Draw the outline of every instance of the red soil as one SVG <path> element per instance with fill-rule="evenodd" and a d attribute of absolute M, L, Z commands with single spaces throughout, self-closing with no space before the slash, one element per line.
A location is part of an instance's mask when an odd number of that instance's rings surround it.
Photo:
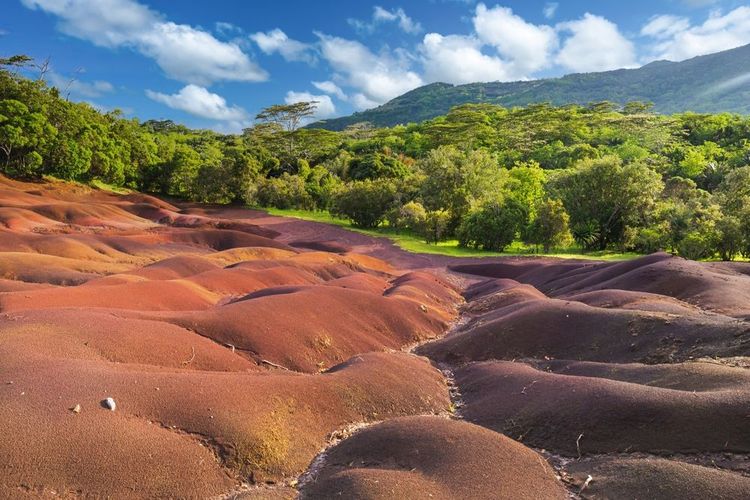
<path fill-rule="evenodd" d="M 493 361 L 471 364 L 457 370 L 456 377 L 465 403 L 462 414 L 466 419 L 504 433 L 530 445 L 565 454 L 647 451 L 652 452 L 750 452 L 750 434 L 747 430 L 750 401 L 750 375 L 747 371 L 711 364 L 695 363 L 657 366 L 565 363 L 561 365 L 544 363 L 539 367 L 556 371 L 549 372 L 521 363 Z"/>
<path fill-rule="evenodd" d="M 507 498 L 537 500 L 567 498 L 566 492 L 559 484 L 551 467 L 534 452 L 504 436 L 467 423 L 436 417 L 406 417 L 393 420 L 364 429 L 326 453 L 324 466 L 313 484 L 303 488 L 301 497 L 306 499 L 351 498 L 385 499 L 400 498 L 416 499 L 425 498 L 445 499 L 460 498 L 485 499 Z"/>
<path fill-rule="evenodd" d="M 174 204 L 136 193 L 122 196 L 62 182 L 26 183 L 0 178 L 0 418 L 5 436 L 0 442 L 0 497 L 179 497 L 294 498 L 296 479 L 336 434 L 350 425 L 386 421 L 349 437 L 329 451 L 316 480 L 304 483 L 303 494 L 310 497 L 393 498 L 561 498 L 566 495 L 547 462 L 526 444 L 575 458 L 552 461 L 574 493 L 593 475 L 582 497 L 738 497 L 747 487 L 748 440 L 750 340 L 750 264 L 702 264 L 657 254 L 621 264 L 530 258 L 461 259 L 404 253 L 389 241 L 317 223 L 275 217 L 242 208 Z M 437 417 L 393 418 L 444 413 L 452 409 L 477 425 Z M 636 451 L 686 454 L 663 460 L 632 452 Z M 430 360 L 401 352 L 415 344 Z M 100 403 L 114 397 L 118 409 L 109 412 Z M 711 356 L 713 363 L 686 362 Z M 456 375 L 450 393 L 446 375 Z M 717 471 L 701 466 L 711 463 L 725 470 Z"/>

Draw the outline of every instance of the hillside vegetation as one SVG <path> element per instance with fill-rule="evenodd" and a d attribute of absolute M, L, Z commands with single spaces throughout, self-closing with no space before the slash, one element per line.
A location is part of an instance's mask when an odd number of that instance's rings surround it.
<path fill-rule="evenodd" d="M 363 228 L 387 228 L 413 234 L 430 243 L 454 239 L 463 247 L 501 253 L 519 240 L 544 252 L 559 252 L 573 243 L 585 251 L 617 250 L 647 253 L 663 249 L 694 259 L 720 257 L 727 260 L 750 253 L 750 120 L 738 115 L 685 113 L 668 116 L 651 113 L 648 106 L 634 101 L 621 108 L 607 102 L 557 107 L 546 104 L 509 108 L 492 104 L 466 104 L 452 108 L 447 114 L 418 124 L 375 129 L 359 125 L 340 132 L 295 127 L 300 117 L 314 104 L 269 107 L 255 126 L 238 136 L 191 130 L 171 122 L 125 119 L 119 112 L 101 113 L 84 103 L 69 102 L 42 81 L 21 77 L 26 58 L 18 57 L 0 61 L 6 69 L 0 72 L 0 169 L 7 175 L 28 179 L 47 175 L 84 182 L 98 182 L 207 203 L 238 203 L 283 209 L 326 210 Z"/>
<path fill-rule="evenodd" d="M 631 101 L 646 101 L 654 103 L 654 110 L 661 113 L 675 113 L 689 111 L 707 113 L 731 112 L 746 114 L 750 113 L 750 45 L 726 51 L 698 57 L 682 62 L 656 61 L 637 69 L 623 69 L 612 71 L 569 75 L 559 78 L 514 82 L 474 83 L 456 86 L 443 83 L 430 84 L 402 95 L 379 107 L 349 116 L 318 122 L 311 126 L 333 130 L 341 130 L 354 123 L 367 122 L 377 126 L 391 126 L 430 119 L 446 113 L 454 106 L 467 103 L 489 103 L 510 107 L 546 102 L 556 105 L 577 104 L 585 105 L 589 103 L 607 100 L 623 105 Z"/>

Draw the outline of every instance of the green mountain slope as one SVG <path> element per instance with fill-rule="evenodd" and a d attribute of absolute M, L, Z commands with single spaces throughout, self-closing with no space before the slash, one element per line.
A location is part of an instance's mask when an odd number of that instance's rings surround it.
<path fill-rule="evenodd" d="M 377 126 L 389 126 L 426 120 L 446 113 L 457 104 L 485 102 L 507 106 L 524 105 L 540 102 L 549 102 L 555 105 L 580 104 L 606 100 L 622 104 L 631 101 L 652 101 L 655 105 L 655 111 L 663 113 L 690 111 L 711 113 L 724 112 L 750 114 L 750 45 L 741 47 L 680 62 L 656 61 L 637 69 L 625 69 L 595 73 L 572 74 L 560 78 L 515 82 L 475 83 L 455 86 L 443 83 L 435 83 L 418 88 L 394 99 L 379 107 L 348 116 L 314 123 L 310 127 L 341 130 L 354 123 L 369 122 Z"/>

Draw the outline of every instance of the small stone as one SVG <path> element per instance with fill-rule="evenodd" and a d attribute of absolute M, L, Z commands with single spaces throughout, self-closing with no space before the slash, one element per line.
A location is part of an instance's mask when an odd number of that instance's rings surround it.
<path fill-rule="evenodd" d="M 77 404 L 73 407 L 69 409 L 73 412 L 73 413 L 78 414 L 81 412 L 81 405 L 79 404 Z"/>
<path fill-rule="evenodd" d="M 422 311 L 423 312 L 427 312 L 428 310 L 427 306 L 423 305 L 425 304 L 420 304 L 420 308 Z"/>
<path fill-rule="evenodd" d="M 102 405 L 106 408 L 112 411 L 116 411 L 116 404 L 113 398 L 109 397 L 102 401 Z"/>

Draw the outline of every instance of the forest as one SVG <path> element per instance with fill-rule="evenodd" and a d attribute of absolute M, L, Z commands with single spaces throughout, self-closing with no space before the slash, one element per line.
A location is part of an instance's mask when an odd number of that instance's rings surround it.
<path fill-rule="evenodd" d="M 315 110 L 315 102 L 272 106 L 259 113 L 253 126 L 236 135 L 224 135 L 208 130 L 192 130 L 170 121 L 128 119 L 120 111 L 102 112 L 85 103 L 69 101 L 60 90 L 30 75 L 28 56 L 0 59 L 0 171 L 7 176 L 30 179 L 46 176 L 81 182 L 97 182 L 197 202 L 327 211 L 365 229 L 385 227 L 413 233 L 432 243 L 455 238 L 461 246 L 501 252 L 517 240 L 542 253 L 574 245 L 584 251 L 614 250 L 648 253 L 662 249 L 692 259 L 750 258 L 750 118 L 741 115 L 685 113 L 665 116 L 653 112 L 649 103 L 633 102 L 620 106 L 607 102 L 562 106 L 539 104 L 509 108 L 491 104 L 463 104 L 432 120 L 384 128 L 358 122 L 339 132 L 303 127 Z"/>

